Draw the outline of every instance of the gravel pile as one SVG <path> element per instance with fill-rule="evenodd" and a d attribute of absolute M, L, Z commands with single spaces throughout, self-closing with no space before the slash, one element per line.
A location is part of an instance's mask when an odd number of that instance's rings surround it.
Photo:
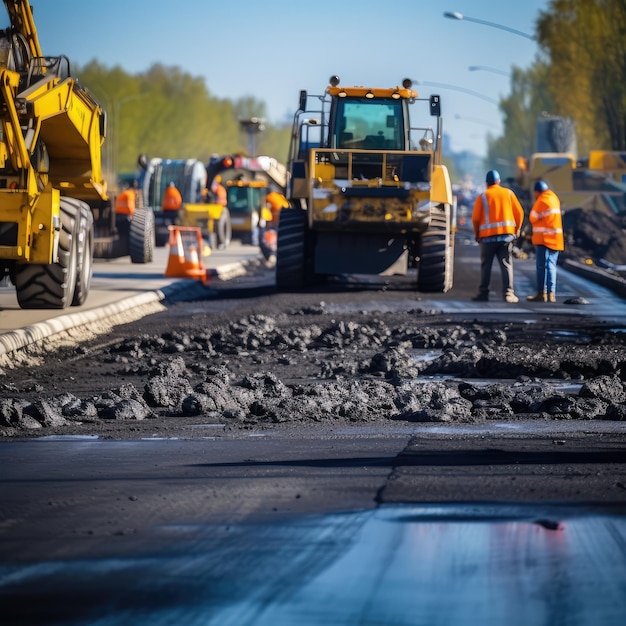
<path fill-rule="evenodd" d="M 510 324 L 432 322 L 431 316 L 417 310 L 403 315 L 365 312 L 341 316 L 328 313 L 323 304 L 274 315 L 250 315 L 215 327 L 196 321 L 192 326 L 182 324 L 163 333 L 127 336 L 106 345 L 86 344 L 78 350 L 61 349 L 42 366 L 4 370 L 0 376 L 0 436 L 9 437 L 54 433 L 71 434 L 103 433 L 102 426 L 114 424 L 116 429 L 146 423 L 155 432 L 182 423 L 216 424 L 228 428 L 254 428 L 270 424 L 396 420 L 411 422 L 474 422 L 509 419 L 626 419 L 626 334 L 618 331 L 586 327 L 575 334 L 560 336 L 556 330 L 544 327 Z"/>

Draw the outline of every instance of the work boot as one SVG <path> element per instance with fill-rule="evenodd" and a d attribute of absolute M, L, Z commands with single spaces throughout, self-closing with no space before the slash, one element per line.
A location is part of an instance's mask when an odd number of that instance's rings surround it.
<path fill-rule="evenodd" d="M 556 296 L 554 292 L 550 292 L 548 295 L 548 300 L 550 303 L 554 303 L 558 300 L 556 300 Z"/>
<path fill-rule="evenodd" d="M 515 303 L 519 302 L 519 298 L 514 294 L 513 293 L 509 293 L 504 297 L 505 302 L 510 303 Z"/>
<path fill-rule="evenodd" d="M 531 302 L 546 302 L 548 301 L 548 297 L 547 292 L 543 292 L 541 293 L 537 292 L 537 293 L 531 296 L 527 296 L 527 300 Z"/>
<path fill-rule="evenodd" d="M 480 293 L 471 299 L 473 300 L 471 301 L 480 302 L 485 302 L 489 300 L 489 298 L 488 294 L 480 294 Z"/>

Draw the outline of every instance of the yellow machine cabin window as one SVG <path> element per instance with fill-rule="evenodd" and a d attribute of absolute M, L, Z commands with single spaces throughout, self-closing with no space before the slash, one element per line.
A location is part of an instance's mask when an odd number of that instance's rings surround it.
<path fill-rule="evenodd" d="M 387 99 L 374 100 L 366 98 L 347 98 L 337 101 L 336 118 L 336 134 L 333 140 L 333 147 L 341 149 L 370 150 L 404 150 L 404 116 L 402 104 L 399 100 Z"/>

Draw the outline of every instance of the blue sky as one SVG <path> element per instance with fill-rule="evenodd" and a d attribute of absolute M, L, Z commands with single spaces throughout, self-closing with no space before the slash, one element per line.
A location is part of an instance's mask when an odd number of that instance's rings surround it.
<path fill-rule="evenodd" d="M 204 78 L 210 95 L 234 100 L 249 95 L 266 103 L 270 121 L 290 119 L 297 105 L 300 88 L 316 94 L 323 93 L 331 74 L 339 74 L 343 83 L 391 88 L 408 76 L 425 84 L 416 86 L 421 97 L 438 92 L 442 98 L 445 131 L 455 152 L 466 149 L 485 154 L 487 131 L 498 135 L 502 128 L 498 107 L 490 101 L 509 93 L 509 76 L 488 70 L 469 71 L 471 65 L 509 73 L 512 67 L 528 68 L 538 52 L 536 42 L 495 27 L 443 18 L 447 10 L 533 34 L 539 11 L 549 9 L 551 0 L 529 0 L 507 4 L 504 12 L 502 0 L 393 0 L 318 0 L 313 3 L 300 3 L 290 0 L 241 0 L 232 2 L 209 0 L 108 0 L 104 3 L 81 0 L 31 0 L 44 55 L 66 54 L 74 64 L 84 65 L 94 58 L 108 67 L 119 65 L 129 73 L 141 73 L 155 63 L 180 67 L 191 75 Z M 3 10 L 0 26 L 8 24 Z"/>

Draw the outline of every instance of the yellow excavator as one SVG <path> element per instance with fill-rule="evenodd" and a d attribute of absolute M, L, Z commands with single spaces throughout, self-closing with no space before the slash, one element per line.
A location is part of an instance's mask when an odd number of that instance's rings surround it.
<path fill-rule="evenodd" d="M 11 25 L 0 34 L 0 279 L 8 277 L 15 287 L 19 305 L 23 308 L 59 308 L 82 305 L 88 297 L 93 269 L 93 256 L 122 256 L 129 253 L 133 262 L 148 262 L 152 260 L 154 240 L 154 217 L 151 211 L 140 209 L 130 218 L 116 216 L 102 171 L 101 150 L 106 134 L 106 113 L 86 88 L 71 76 L 69 59 L 64 56 L 43 56 L 29 2 L 22 0 L 4 0 Z"/>

